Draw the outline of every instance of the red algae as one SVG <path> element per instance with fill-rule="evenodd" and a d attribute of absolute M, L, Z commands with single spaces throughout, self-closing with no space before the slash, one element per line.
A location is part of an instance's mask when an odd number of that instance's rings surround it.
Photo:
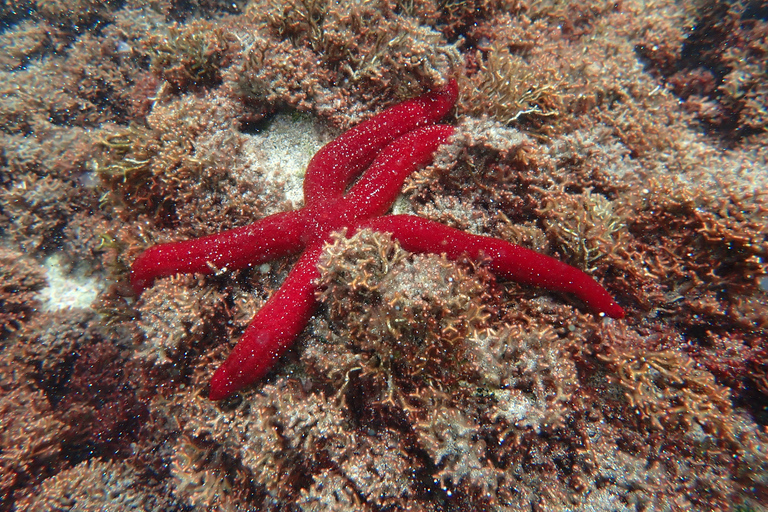
<path fill-rule="evenodd" d="M 768 21 L 758 2 L 557 2 L 490 0 L 459 2 L 344 2 L 284 0 L 152 2 L 16 1 L 1 7 L 0 55 L 0 234 L 3 244 L 0 301 L 0 509 L 355 511 L 692 510 L 696 511 L 765 510 L 768 506 L 768 204 L 768 91 L 765 84 Z M 128 271 L 141 252 L 155 245 L 206 236 L 299 208 L 303 180 L 325 204 L 346 190 L 326 189 L 309 161 L 317 147 L 399 103 L 445 86 L 452 77 L 458 81 L 458 99 L 443 121 L 453 134 L 425 166 L 409 176 L 390 213 L 424 217 L 423 234 L 409 239 L 370 229 L 333 233 L 308 265 L 319 306 L 264 378 L 219 402 L 208 401 L 209 382 L 253 317 L 278 290 L 297 261 L 289 254 L 237 268 L 202 259 L 189 275 L 145 275 L 135 296 Z M 441 254 L 417 254 L 441 233 L 434 226 L 504 240 L 577 268 L 608 291 L 601 309 L 617 319 L 593 315 L 581 282 L 546 291 L 536 271 L 527 281 L 499 271 L 495 254 L 462 254 L 473 247 L 458 239 Z M 102 283 L 91 308 L 43 308 L 52 255 L 62 276 Z M 276 127 L 295 133 L 270 146 Z M 263 148 L 286 155 L 268 163 Z"/>

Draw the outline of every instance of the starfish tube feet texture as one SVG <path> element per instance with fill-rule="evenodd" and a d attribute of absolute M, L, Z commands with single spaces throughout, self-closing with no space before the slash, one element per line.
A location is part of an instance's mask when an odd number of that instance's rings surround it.
<path fill-rule="evenodd" d="M 418 217 L 406 215 L 384 216 L 398 195 L 405 180 L 413 171 L 431 161 L 435 152 L 453 133 L 454 127 L 435 124 L 451 110 L 457 98 L 457 83 L 452 80 L 443 88 L 391 107 L 380 114 L 343 134 L 320 150 L 310 162 L 304 180 L 304 207 L 299 210 L 272 215 L 246 226 L 193 240 L 157 245 L 140 254 L 132 265 L 131 284 L 138 295 L 158 277 L 190 272 L 213 273 L 220 270 L 245 268 L 287 255 L 302 253 L 281 287 L 258 312 L 229 356 L 212 378 L 209 397 L 214 400 L 222 399 L 264 376 L 304 328 L 316 309 L 317 260 L 332 233 L 346 229 L 349 237 L 355 231 L 366 227 L 391 233 L 404 248 L 413 252 L 444 253 L 450 258 L 487 258 L 493 272 L 519 282 L 577 296 L 593 311 L 620 319 L 625 314 L 607 291 L 588 275 L 555 259 L 495 238 L 470 234 Z M 362 173 L 360 180 L 349 186 Z"/>

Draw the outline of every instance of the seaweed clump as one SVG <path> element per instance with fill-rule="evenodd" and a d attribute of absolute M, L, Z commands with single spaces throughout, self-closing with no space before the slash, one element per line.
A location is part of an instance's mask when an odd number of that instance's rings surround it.
<path fill-rule="evenodd" d="M 15 332 L 31 319 L 41 304 L 38 293 L 46 284 L 45 274 L 42 268 L 34 262 L 25 257 L 20 253 L 6 249 L 0 249 L 0 312 L 0 339 L 4 339 L 11 334 Z"/>
<path fill-rule="evenodd" d="M 730 142 L 768 130 L 768 86 L 765 79 L 768 74 L 768 23 L 765 15 L 754 3 L 708 0 L 694 3 L 689 12 L 692 30 L 678 46 L 659 44 L 655 38 L 638 46 L 638 52 L 646 59 L 653 71 L 662 77 L 685 103 L 686 109 L 694 113 L 707 129 Z"/>
<path fill-rule="evenodd" d="M 768 398 L 768 311 L 765 183 L 764 14 L 755 4 L 703 1 L 687 11 L 676 1 L 606 3 L 601 1 L 333 2 L 322 0 L 255 0 L 246 6 L 202 0 L 107 3 L 95 10 L 89 0 L 74 3 L 18 1 L 1 7 L 0 62 L 0 210 L 3 272 L 0 366 L 0 504 L 25 511 L 48 506 L 103 510 L 108 487 L 121 493 L 106 506 L 151 510 L 382 511 L 670 510 L 722 511 L 764 503 L 768 485 L 765 429 Z M 265 143 L 271 113 L 285 109 L 284 126 L 311 131 L 314 143 L 453 76 L 462 84 L 453 137 L 429 166 L 410 177 L 395 210 L 520 244 L 578 266 L 600 281 L 628 311 L 622 321 L 595 317 L 562 296 L 496 279 L 483 264 L 407 253 L 383 233 L 338 234 L 322 255 L 318 314 L 263 381 L 220 403 L 205 398 L 209 380 L 256 311 L 280 284 L 293 262 L 289 258 L 239 272 L 159 279 L 136 300 L 125 285 L 132 257 L 150 244 L 210 234 L 289 209 L 301 175 L 275 172 L 305 147 Z M 37 300 L 46 278 L 40 263 L 54 249 L 64 257 L 64 273 L 76 262 L 107 284 L 92 309 L 45 310 Z"/>
<path fill-rule="evenodd" d="M 151 70 L 161 77 L 177 92 L 185 91 L 192 87 L 213 87 L 219 85 L 222 79 L 222 70 L 232 62 L 233 54 L 237 48 L 236 41 L 232 34 L 221 27 L 203 20 L 195 20 L 181 27 L 177 25 L 171 27 L 166 36 L 155 35 L 145 42 L 151 54 Z"/>

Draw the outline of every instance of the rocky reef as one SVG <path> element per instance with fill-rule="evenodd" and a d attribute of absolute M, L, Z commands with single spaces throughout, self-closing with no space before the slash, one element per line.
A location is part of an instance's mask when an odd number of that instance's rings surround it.
<path fill-rule="evenodd" d="M 0 8 L 0 510 L 315 511 L 768 511 L 768 32 L 768 13 L 761 2 L 492 0 L 447 1 L 211 0 L 8 0 Z M 336 236 L 319 257 L 318 313 L 266 378 L 221 402 L 207 399 L 208 383 L 260 306 L 277 290 L 296 260 L 287 257 L 249 269 L 164 277 L 136 297 L 129 284 L 129 265 L 147 247 L 237 228 L 271 214 L 301 207 L 303 174 L 310 157 L 329 140 L 388 107 L 445 84 L 456 78 L 460 98 L 446 120 L 456 132 L 430 163 L 409 177 L 393 209 L 478 234 L 500 238 L 572 264 L 600 282 L 627 312 L 622 320 L 596 316 L 572 298 L 502 280 L 483 262 L 409 253 L 388 235 L 367 230 Z"/>

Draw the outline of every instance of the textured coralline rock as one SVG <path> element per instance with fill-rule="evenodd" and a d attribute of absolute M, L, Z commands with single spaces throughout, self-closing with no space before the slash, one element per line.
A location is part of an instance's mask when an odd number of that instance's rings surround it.
<path fill-rule="evenodd" d="M 323 470 L 313 476 L 313 484 L 307 489 L 302 489 L 298 504 L 302 512 L 319 512 L 357 510 L 364 512 L 371 510 L 371 508 L 363 504 L 353 489 L 349 486 L 346 478 L 330 470 Z"/>
<path fill-rule="evenodd" d="M 341 412 L 334 404 L 315 394 L 297 393 L 297 382 L 281 378 L 273 385 L 269 385 L 232 410 L 222 411 L 204 397 L 192 396 L 188 407 L 176 409 L 183 432 L 191 439 L 209 439 L 221 447 L 221 451 L 237 458 L 244 474 L 253 479 L 252 485 L 269 496 L 270 501 L 279 502 L 297 494 L 296 482 L 313 465 L 326 459 L 340 461 L 343 455 L 356 446 L 355 434 L 346 430 Z M 225 466 L 220 466 L 218 478 L 223 481 Z M 193 489 L 186 485 L 184 493 L 191 494 Z M 194 489 L 195 494 L 205 492 L 205 488 Z M 242 485 L 243 481 L 235 481 L 232 485 Z M 188 499 L 195 501 L 201 498 L 195 496 Z"/>
<path fill-rule="evenodd" d="M 571 2 L 524 0 L 333 2 L 324 0 L 184 1 L 13 0 L 0 4 L 0 482 L 0 510 L 324 511 L 693 511 L 764 510 L 768 485 L 768 237 L 767 22 L 758 2 L 699 1 L 687 7 L 676 1 Z M 470 232 L 498 237 L 578 265 L 615 293 L 628 315 L 620 322 L 593 317 L 555 295 L 496 280 L 483 265 L 408 254 L 384 235 L 363 231 L 326 247 L 321 265 L 320 311 L 264 381 L 217 405 L 204 398 L 208 381 L 253 313 L 280 284 L 293 261 L 229 274 L 164 278 L 136 301 L 125 287 L 126 265 L 147 245 L 236 227 L 290 207 L 284 189 L 302 176 L 283 163 L 265 173 L 258 143 L 277 111 L 290 131 L 297 114 L 327 139 L 403 99 L 413 97 L 451 77 L 461 83 L 452 142 L 440 149 L 433 163 L 411 176 L 394 211 L 423 216 Z M 104 286 L 95 309 L 44 311 L 37 296 L 46 283 L 42 263 L 55 252 L 68 269 L 85 266 Z M 279 163 L 307 149 L 299 144 L 271 150 Z"/>
<path fill-rule="evenodd" d="M 145 43 L 152 53 L 151 69 L 169 84 L 177 91 L 185 91 L 195 87 L 218 85 L 221 81 L 221 70 L 229 65 L 233 56 L 239 49 L 235 44 L 235 37 L 222 28 L 204 20 L 195 20 L 182 27 L 172 26 L 165 37 L 154 36 Z"/>
<path fill-rule="evenodd" d="M 449 484 L 455 486 L 465 483 L 477 488 L 485 495 L 495 494 L 502 474 L 490 461 L 485 439 L 482 434 L 481 426 L 456 408 L 439 407 L 426 411 L 424 421 L 413 425 L 421 446 L 428 453 L 436 467 L 440 468 L 434 478 L 440 482 L 443 489 L 447 489 Z"/>
<path fill-rule="evenodd" d="M 119 512 L 134 510 L 159 511 L 168 510 L 169 503 L 153 497 L 149 490 L 141 486 L 139 473 L 124 464 L 100 461 L 92 459 L 59 473 L 43 482 L 35 495 L 18 502 L 16 510 L 27 512 L 42 510 L 75 510 L 85 512 L 100 512 L 106 510 L 112 510 Z"/>
<path fill-rule="evenodd" d="M 0 399 L 0 414 L 4 418 L 0 430 L 0 498 L 3 502 L 10 500 L 14 489 L 38 481 L 59 468 L 59 464 L 52 466 L 51 461 L 56 461 L 63 451 L 61 445 L 66 426 L 51 415 L 51 408 L 42 392 L 15 384 L 17 389 L 4 393 Z M 13 367 L 2 360 L 0 368 L 5 372 Z M 3 378 L 3 388 L 7 389 L 12 383 Z"/>
<path fill-rule="evenodd" d="M 671 90 L 681 98 L 686 109 L 696 114 L 699 120 L 711 129 L 718 130 L 727 138 L 739 138 L 765 132 L 768 127 L 768 89 L 761 78 L 766 72 L 765 58 L 768 41 L 768 23 L 756 4 L 733 4 L 721 1 L 709 1 L 692 5 L 684 14 L 690 18 L 684 22 L 692 28 L 686 34 L 676 33 L 673 27 L 655 28 L 648 33 L 639 47 L 640 53 L 649 62 L 651 70 L 669 83 Z"/>
<path fill-rule="evenodd" d="M 53 43 L 50 32 L 55 30 L 47 23 L 37 23 L 30 20 L 25 20 L 4 32 L 5 38 L 0 54 L 0 64 L 5 70 L 10 71 L 26 63 L 32 58 L 47 51 Z"/>
<path fill-rule="evenodd" d="M 33 177 L 16 183 L 2 198 L 5 203 L 4 212 L 9 224 L 7 231 L 13 234 L 16 242 L 24 251 L 29 253 L 40 250 L 52 249 L 54 235 L 65 223 L 65 218 L 72 214 L 72 210 L 67 201 L 72 194 L 72 185 L 50 177 L 39 178 Z"/>
<path fill-rule="evenodd" d="M 542 429 L 548 429 L 560 422 L 568 401 L 578 385 L 575 365 L 569 356 L 567 343 L 558 336 L 553 329 L 529 330 L 516 325 L 499 332 L 489 329 L 474 333 L 469 341 L 479 375 L 487 382 L 489 392 L 497 402 L 494 419 L 502 418 L 512 425 L 519 428 L 531 427 L 538 432 Z"/>
<path fill-rule="evenodd" d="M 414 85 L 441 83 L 459 63 L 461 58 L 455 45 L 449 43 L 443 33 L 409 16 L 394 15 L 389 5 L 360 2 L 289 1 L 285 2 L 268 0 L 251 3 L 245 14 L 252 19 L 251 25 L 260 29 L 248 33 L 238 30 L 238 35 L 244 43 L 243 62 L 235 65 L 232 79 L 238 92 L 263 109 L 265 104 L 280 107 L 286 104 L 303 111 L 313 110 L 343 128 L 359 123 L 370 109 L 379 91 L 393 91 L 397 94 L 412 96 Z M 338 86 L 345 83 L 365 85 L 365 91 Z"/>
<path fill-rule="evenodd" d="M 0 247 L 0 335 L 4 337 L 17 330 L 30 319 L 41 305 L 39 292 L 46 284 L 44 269 L 34 261 L 24 257 L 23 253 L 6 249 Z"/>
<path fill-rule="evenodd" d="M 173 495 L 183 502 L 192 507 L 202 509 L 227 510 L 236 510 L 234 493 L 230 483 L 226 477 L 226 473 L 220 469 L 221 461 L 216 459 L 222 455 L 222 450 L 216 451 L 204 445 L 200 445 L 196 443 L 186 435 L 181 435 L 173 449 L 173 460 L 171 465 L 172 491 Z"/>
<path fill-rule="evenodd" d="M 461 266 L 442 257 L 431 255 L 408 255 L 389 235 L 363 230 L 346 239 L 338 237 L 335 243 L 327 248 L 318 265 L 321 272 L 319 282 L 321 286 L 320 298 L 334 309 L 333 320 L 346 322 L 350 311 L 363 308 L 348 327 L 354 334 L 363 350 L 374 348 L 376 343 L 402 343 L 406 341 L 424 346 L 450 336 L 453 331 L 457 337 L 468 328 L 470 323 L 480 324 L 487 314 L 478 300 L 472 299 L 483 294 L 483 283 L 472 279 Z"/>
<path fill-rule="evenodd" d="M 615 205 L 604 196 L 587 191 L 580 194 L 554 194 L 541 214 L 545 219 L 545 227 L 555 238 L 560 249 L 570 255 L 573 262 L 581 268 L 594 269 L 596 261 L 616 250 L 621 236 L 626 235 L 625 222 L 621 215 L 615 211 Z"/>
<path fill-rule="evenodd" d="M 193 278 L 188 276 L 179 278 L 171 277 L 158 286 L 154 287 L 142 296 L 141 302 L 137 308 L 141 315 L 139 325 L 144 335 L 142 345 L 136 348 L 136 355 L 152 363 L 162 365 L 181 362 L 182 354 L 190 350 L 212 331 L 214 319 L 223 297 L 211 290 L 200 292 Z"/>

